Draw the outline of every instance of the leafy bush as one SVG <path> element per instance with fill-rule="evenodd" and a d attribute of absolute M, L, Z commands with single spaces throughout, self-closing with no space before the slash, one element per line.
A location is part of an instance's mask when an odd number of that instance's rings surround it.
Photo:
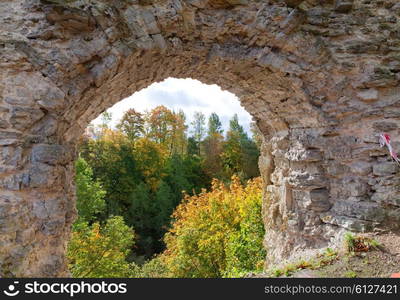
<path fill-rule="evenodd" d="M 166 265 L 164 261 L 163 260 L 162 255 L 160 255 L 150 260 L 141 266 L 136 265 L 132 265 L 131 273 L 131 277 L 136 278 L 159 278 L 168 277 L 168 270 Z"/>
<path fill-rule="evenodd" d="M 122 217 L 110 217 L 102 227 L 98 222 L 89 225 L 87 222 L 81 222 L 74 224 L 74 228 L 67 252 L 67 256 L 69 260 L 69 268 L 74 278 L 93 277 L 97 278 L 112 277 L 129 277 L 131 273 L 131 265 L 125 260 L 133 244 L 134 236 L 133 230 L 125 224 Z"/>
<path fill-rule="evenodd" d="M 261 214 L 261 197 L 262 183 L 260 178 L 253 179 L 243 186 L 238 177 L 234 176 L 231 184 L 228 188 L 221 181 L 213 180 L 211 192 L 204 191 L 198 195 L 190 196 L 186 195 L 183 203 L 179 205 L 173 215 L 175 220 L 172 227 L 165 237 L 167 248 L 162 258 L 168 269 L 169 276 L 176 277 L 238 277 L 250 271 L 261 271 L 265 255 L 265 251 L 262 244 L 264 233 L 264 229 Z"/>

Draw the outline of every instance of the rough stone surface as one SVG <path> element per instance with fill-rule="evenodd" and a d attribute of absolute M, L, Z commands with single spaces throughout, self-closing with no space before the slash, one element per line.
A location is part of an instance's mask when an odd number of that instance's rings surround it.
<path fill-rule="evenodd" d="M 399 149 L 400 101 L 400 27 L 399 23 L 400 7 L 396 0 L 371 1 L 367 0 L 304 1 L 286 0 L 263 1 L 249 0 L 154 0 L 150 1 L 94 0 L 2 0 L 0 6 L 0 176 L 0 276 L 68 276 L 64 254 L 75 213 L 73 175 L 74 150 L 78 139 L 89 122 L 110 106 L 127 96 L 167 77 L 192 78 L 211 84 L 216 84 L 236 94 L 256 122 L 265 139 L 260 160 L 260 170 L 265 183 L 263 212 L 266 231 L 265 245 L 268 249 L 267 264 L 296 256 L 311 250 L 333 245 L 345 230 L 365 231 L 399 229 L 400 219 L 400 181 L 398 168 L 391 163 L 386 149 L 379 147 L 378 136 L 383 130 L 392 136 L 394 148 Z"/>

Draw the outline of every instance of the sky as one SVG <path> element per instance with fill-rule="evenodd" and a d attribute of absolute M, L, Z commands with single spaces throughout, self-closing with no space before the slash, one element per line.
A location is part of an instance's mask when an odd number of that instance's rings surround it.
<path fill-rule="evenodd" d="M 240 123 L 249 134 L 250 130 L 251 116 L 240 104 L 239 99 L 233 94 L 227 91 L 223 91 L 218 85 L 206 85 L 197 80 L 191 79 L 184 79 L 168 78 L 162 82 L 153 84 L 146 88 L 122 100 L 106 111 L 112 114 L 111 126 L 114 127 L 122 117 L 125 111 L 132 108 L 140 112 L 144 112 L 152 109 L 159 105 L 163 105 L 172 110 L 177 112 L 181 109 L 185 112 L 187 120 L 187 124 L 190 125 L 194 112 L 199 111 L 205 114 L 207 123 L 208 116 L 213 112 L 218 113 L 225 132 L 229 126 L 229 121 L 236 112 Z M 101 116 L 91 122 L 93 124 L 101 124 Z"/>

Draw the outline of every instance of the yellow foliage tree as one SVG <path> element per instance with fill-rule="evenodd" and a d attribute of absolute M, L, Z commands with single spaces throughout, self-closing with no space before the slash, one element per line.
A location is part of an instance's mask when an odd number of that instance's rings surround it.
<path fill-rule="evenodd" d="M 149 185 L 152 190 L 155 190 L 158 186 L 159 183 L 165 174 L 163 172 L 168 156 L 168 152 L 164 145 L 155 142 L 147 138 L 139 138 L 135 143 L 133 152 L 134 156 L 138 158 L 136 161 L 139 171 L 144 175 L 146 183 Z"/>
<path fill-rule="evenodd" d="M 74 278 L 82 278 L 89 277 L 93 278 L 116 277 L 128 277 L 131 273 L 131 266 L 126 260 L 131 248 L 134 243 L 134 233 L 132 229 L 125 224 L 122 217 L 118 216 L 109 218 L 106 223 L 102 226 L 97 222 L 90 225 L 86 222 L 79 222 L 75 224 L 71 239 L 68 246 L 67 257 L 69 261 L 69 268 Z"/>
<path fill-rule="evenodd" d="M 213 180 L 211 192 L 204 191 L 198 195 L 191 196 L 185 195 L 184 200 L 177 208 L 173 215 L 174 222 L 172 227 L 165 237 L 165 241 L 167 248 L 162 257 L 169 271 L 169 276 L 176 277 L 238 277 L 251 271 L 261 271 L 265 257 L 265 251 L 262 244 L 264 233 L 264 229 L 261 214 L 261 194 L 262 186 L 261 177 L 249 181 L 244 187 L 237 176 L 233 176 L 231 185 L 227 188 L 221 181 Z"/>

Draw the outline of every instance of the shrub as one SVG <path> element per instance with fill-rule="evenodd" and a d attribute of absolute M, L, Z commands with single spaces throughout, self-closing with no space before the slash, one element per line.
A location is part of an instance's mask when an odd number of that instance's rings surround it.
<path fill-rule="evenodd" d="M 380 245 L 377 241 L 368 237 L 362 236 L 356 236 L 350 233 L 346 233 L 344 237 L 346 251 L 349 253 L 360 252 L 366 252 L 371 250 L 378 249 Z"/>
<path fill-rule="evenodd" d="M 136 278 L 159 278 L 168 277 L 168 271 L 164 261 L 163 260 L 162 255 L 160 255 L 150 260 L 141 266 L 136 265 L 132 266 L 131 273 L 131 277 Z"/>
<path fill-rule="evenodd" d="M 103 226 L 97 222 L 90 225 L 86 222 L 82 222 L 74 224 L 74 228 L 67 252 L 67 256 L 69 261 L 69 268 L 74 278 L 93 277 L 97 278 L 112 277 L 128 277 L 130 274 L 130 266 L 126 259 L 133 244 L 134 234 L 133 230 L 125 224 L 122 217 L 118 216 L 109 218 Z"/>

